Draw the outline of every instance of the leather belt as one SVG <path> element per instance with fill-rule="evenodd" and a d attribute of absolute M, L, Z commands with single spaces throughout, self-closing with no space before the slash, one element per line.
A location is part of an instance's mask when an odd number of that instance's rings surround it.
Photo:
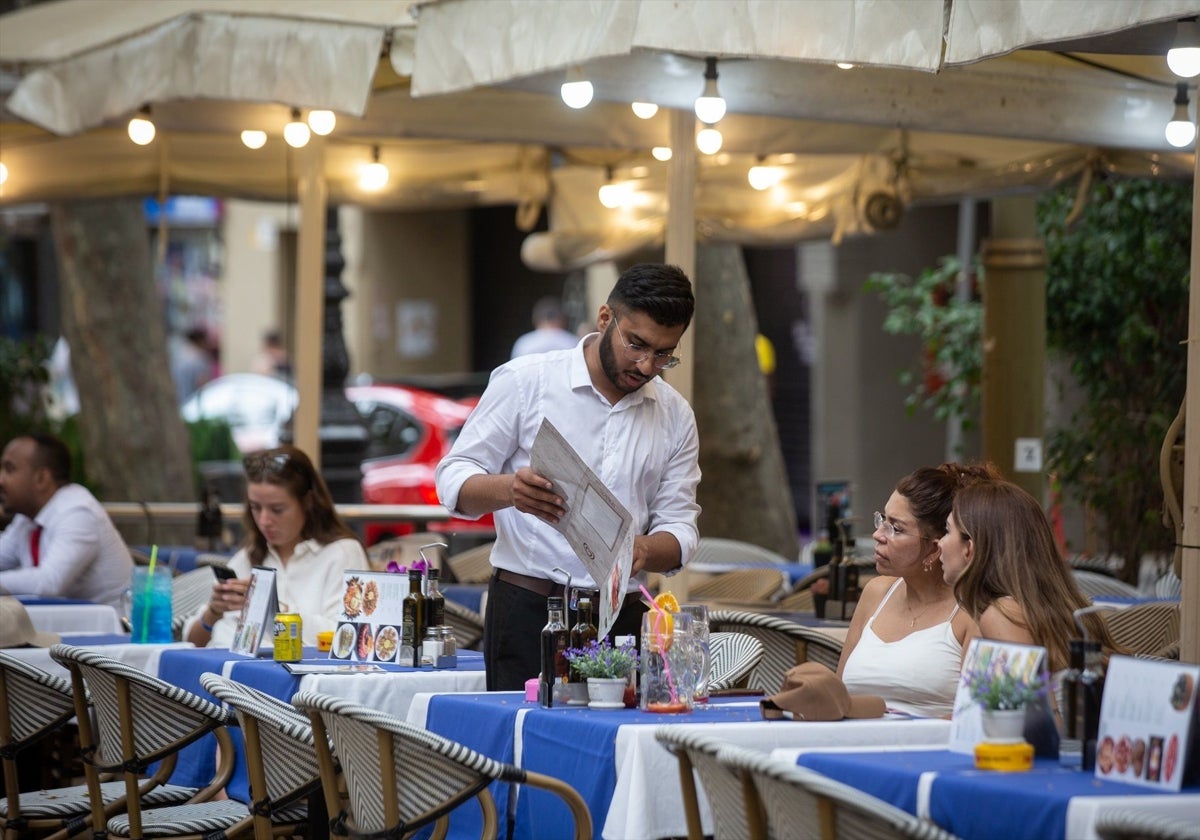
<path fill-rule="evenodd" d="M 556 596 L 565 596 L 565 589 L 564 585 L 550 580 L 531 576 L 505 569 L 494 569 L 493 574 L 493 579 L 528 591 L 543 597 Z M 635 601 L 640 600 L 640 593 L 626 593 L 625 601 Z"/>

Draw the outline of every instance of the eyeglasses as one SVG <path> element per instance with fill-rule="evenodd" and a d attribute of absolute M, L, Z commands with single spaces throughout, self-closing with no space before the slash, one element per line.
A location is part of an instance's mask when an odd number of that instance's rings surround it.
<path fill-rule="evenodd" d="M 617 330 L 627 360 L 636 363 L 640 363 L 653 356 L 652 363 L 655 368 L 660 370 L 672 368 L 680 364 L 680 359 L 668 352 L 653 352 L 648 348 L 641 345 L 626 342 L 614 315 L 613 324 Z"/>
<path fill-rule="evenodd" d="M 911 534 L 916 536 L 922 540 L 930 540 L 916 532 L 908 532 L 897 529 L 891 521 L 887 520 L 881 512 L 875 510 L 873 519 L 875 531 L 882 530 L 886 538 L 892 539 L 898 536 L 905 536 Z"/>
<path fill-rule="evenodd" d="M 278 475 L 285 469 L 290 460 L 290 454 L 275 450 L 268 450 L 248 455 L 243 459 L 243 466 L 247 476 L 251 478 L 267 474 Z"/>

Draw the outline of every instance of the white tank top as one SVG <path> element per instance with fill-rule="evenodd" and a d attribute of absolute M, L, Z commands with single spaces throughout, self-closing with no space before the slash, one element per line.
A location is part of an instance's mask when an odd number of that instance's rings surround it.
<path fill-rule="evenodd" d="M 860 640 L 845 663 L 842 679 L 851 694 L 875 695 L 883 697 L 889 710 L 923 717 L 942 717 L 951 713 L 961 671 L 962 647 L 955 634 L 952 621 L 960 607 L 955 606 L 946 620 L 932 627 L 914 631 L 894 642 L 883 642 L 873 630 L 873 622 L 902 580 L 897 579 L 864 627 Z"/>

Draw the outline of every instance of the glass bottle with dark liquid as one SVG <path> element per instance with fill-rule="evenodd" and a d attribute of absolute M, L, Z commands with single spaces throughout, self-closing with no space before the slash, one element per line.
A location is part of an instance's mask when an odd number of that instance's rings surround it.
<path fill-rule="evenodd" d="M 425 600 L 422 590 L 422 572 L 418 569 L 410 569 L 408 573 L 409 579 L 409 592 L 403 603 L 402 616 L 401 664 L 419 668 L 421 664 L 421 655 L 426 623 L 425 616 Z"/>
<path fill-rule="evenodd" d="M 578 600 L 577 609 L 578 621 L 570 631 L 570 647 L 574 649 L 582 649 L 598 639 L 598 630 L 592 622 L 592 603 L 590 598 L 583 597 Z M 575 672 L 574 668 L 570 668 L 569 678 L 571 682 L 585 682 L 586 680 Z"/>
<path fill-rule="evenodd" d="M 445 625 L 444 604 L 444 596 L 440 593 L 439 582 L 440 574 L 438 568 L 429 568 L 427 575 L 427 591 L 425 595 L 425 605 L 426 627 L 439 627 Z"/>
<path fill-rule="evenodd" d="M 568 664 L 565 653 L 569 643 L 570 633 L 564 621 L 564 602 L 562 596 L 550 596 L 547 600 L 548 620 L 541 632 L 540 647 L 539 704 L 545 707 L 552 707 L 554 703 L 554 693 L 556 686 L 567 681 L 568 675 Z"/>

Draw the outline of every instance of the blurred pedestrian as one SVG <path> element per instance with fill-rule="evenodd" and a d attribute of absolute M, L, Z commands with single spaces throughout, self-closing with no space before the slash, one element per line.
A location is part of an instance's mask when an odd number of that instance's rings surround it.
<path fill-rule="evenodd" d="M 535 304 L 532 311 L 532 319 L 535 329 L 520 336 L 514 344 L 511 355 L 512 358 L 535 353 L 574 348 L 579 341 L 579 337 L 566 329 L 566 319 L 558 299 L 548 296 L 539 299 Z"/>
<path fill-rule="evenodd" d="M 292 368 L 289 355 L 279 331 L 273 329 L 264 333 L 260 351 L 252 366 L 252 371 L 260 374 L 288 378 L 291 374 Z"/>

